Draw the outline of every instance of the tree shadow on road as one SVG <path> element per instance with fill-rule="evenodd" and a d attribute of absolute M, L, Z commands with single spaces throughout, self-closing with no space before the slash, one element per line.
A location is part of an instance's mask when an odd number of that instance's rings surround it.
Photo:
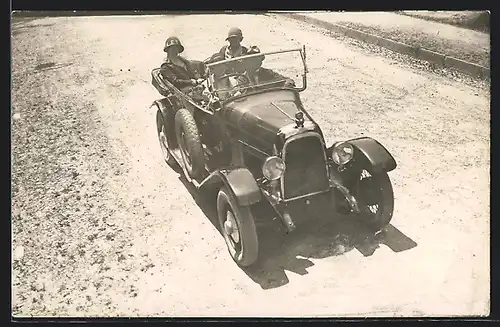
<path fill-rule="evenodd" d="M 256 264 L 243 270 L 250 278 L 264 289 L 271 289 L 286 285 L 289 281 L 285 271 L 289 271 L 301 275 L 308 274 L 307 268 L 315 265 L 310 259 L 321 259 L 334 256 L 338 256 L 355 249 L 366 257 L 373 255 L 381 245 L 385 245 L 395 252 L 401 252 L 414 248 L 418 244 L 392 225 L 390 225 L 382 231 L 376 234 L 368 229 L 360 222 L 346 216 L 340 216 L 332 221 L 302 226 L 291 233 L 287 233 L 280 224 L 278 218 L 273 216 L 273 212 L 269 205 L 259 205 L 254 211 L 259 239 L 259 259 Z M 200 192 L 181 175 L 179 178 L 186 187 L 197 204 L 212 224 L 220 231 L 217 215 L 216 204 L 216 193 L 211 191 L 205 192 Z"/>

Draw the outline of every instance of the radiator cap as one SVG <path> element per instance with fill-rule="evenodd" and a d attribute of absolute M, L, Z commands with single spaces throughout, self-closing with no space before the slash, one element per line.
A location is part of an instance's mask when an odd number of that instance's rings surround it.
<path fill-rule="evenodd" d="M 295 118 L 296 126 L 299 127 L 303 127 L 304 125 L 304 116 L 303 112 L 299 111 L 295 114 Z"/>

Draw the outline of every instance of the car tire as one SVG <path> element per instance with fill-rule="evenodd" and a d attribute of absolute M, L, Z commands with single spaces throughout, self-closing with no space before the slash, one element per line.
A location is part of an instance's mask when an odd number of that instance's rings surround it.
<path fill-rule="evenodd" d="M 222 235 L 223 235 L 230 254 L 233 259 L 239 266 L 246 267 L 250 266 L 256 262 L 258 257 L 258 238 L 254 218 L 250 206 L 240 206 L 232 193 L 227 187 L 223 187 L 219 192 L 217 198 L 217 212 Z"/>
<path fill-rule="evenodd" d="M 205 159 L 199 132 L 195 121 L 191 113 L 187 109 L 183 108 L 178 110 L 175 116 L 175 127 L 177 140 L 182 157 L 185 172 L 190 178 L 199 179 L 203 177 L 205 166 Z"/>
<path fill-rule="evenodd" d="M 170 151 L 168 142 L 168 138 L 169 134 L 172 135 L 168 131 L 166 122 L 164 121 L 163 116 L 160 110 L 157 110 L 156 119 L 157 133 L 160 144 L 160 149 L 161 147 L 163 157 L 166 163 L 176 171 L 180 168 L 177 163 L 177 161 L 173 157 Z"/>
<path fill-rule="evenodd" d="M 387 173 L 385 172 L 374 173 L 370 167 L 363 167 L 357 177 L 357 179 L 354 194 L 357 199 L 363 221 L 369 228 L 375 231 L 379 231 L 385 228 L 390 222 L 392 220 L 394 208 L 394 196 L 392 184 Z M 376 207 L 377 205 L 375 213 L 373 210 L 375 205 Z"/>

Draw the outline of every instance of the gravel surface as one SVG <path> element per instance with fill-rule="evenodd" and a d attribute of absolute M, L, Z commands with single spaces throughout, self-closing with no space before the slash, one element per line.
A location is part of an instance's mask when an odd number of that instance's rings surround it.
<path fill-rule="evenodd" d="M 134 295 L 134 285 L 127 275 L 130 270 L 129 259 L 133 257 L 137 267 L 147 269 L 151 264 L 147 257 L 129 252 L 135 243 L 122 233 L 128 221 L 119 219 L 133 213 L 138 216 L 146 213 L 141 202 L 125 203 L 120 195 L 116 193 L 116 178 L 130 170 L 130 164 L 116 155 L 105 131 L 105 125 L 97 112 L 93 95 L 95 91 L 90 72 L 94 67 L 83 68 L 86 62 L 73 53 L 48 45 L 39 52 L 30 43 L 18 42 L 14 39 L 17 54 L 13 58 L 13 102 L 12 112 L 16 114 L 12 127 L 12 168 L 13 276 L 13 286 L 16 291 L 13 300 L 13 313 L 26 312 L 45 315 L 59 315 L 67 312 L 105 315 L 112 311 L 114 303 L 110 300 L 115 295 L 126 297 Z M 74 40 L 64 44 L 75 49 L 78 41 Z M 50 53 L 57 54 L 58 63 L 52 63 Z M 49 23 L 37 28 L 44 29 Z"/>
<path fill-rule="evenodd" d="M 489 20 L 488 13 L 483 11 L 420 11 L 402 11 L 397 13 L 399 13 L 410 16 L 427 20 L 454 25 L 475 30 L 482 32 L 489 33 Z"/>
<path fill-rule="evenodd" d="M 313 12 L 306 15 L 329 22 L 342 25 L 386 38 L 414 46 L 419 46 L 426 49 L 451 56 L 487 67 L 489 67 L 490 57 L 490 38 L 489 34 L 446 24 L 439 23 L 390 12 L 335 12 L 331 13 L 327 12 Z"/>
<path fill-rule="evenodd" d="M 398 316 L 483 315 L 489 312 L 489 84 L 459 74 L 430 68 L 418 61 L 328 33 L 295 21 L 258 15 L 213 17 L 199 16 L 105 17 L 53 18 L 13 21 L 12 152 L 12 275 L 13 281 L 12 312 L 16 316 Z M 391 174 L 396 200 L 393 225 L 381 239 L 369 239 L 353 224 L 304 231 L 288 236 L 261 229 L 262 260 L 256 268 L 242 270 L 234 264 L 214 223 L 214 207 L 212 199 L 200 196 L 163 162 L 155 131 L 155 112 L 148 107 L 159 96 L 150 83 L 150 71 L 163 60 L 162 46 L 167 35 L 176 34 L 183 40 L 188 58 L 203 59 L 222 46 L 228 28 L 234 24 L 243 28 L 246 44 L 258 44 L 263 51 L 307 45 L 310 83 L 303 95 L 305 105 L 322 126 L 328 142 L 369 134 L 388 147 L 400 166 Z"/>
<path fill-rule="evenodd" d="M 346 44 L 354 46 L 360 50 L 368 53 L 380 55 L 386 58 L 393 60 L 392 64 L 400 67 L 411 68 L 418 71 L 424 71 L 458 82 L 477 88 L 485 90 L 489 90 L 491 86 L 490 79 L 471 76 L 454 69 L 450 68 L 441 67 L 433 63 L 406 55 L 395 52 L 389 49 L 347 37 L 345 35 L 320 28 L 313 28 L 317 31 L 316 32 L 326 36 L 329 36 Z"/>
<path fill-rule="evenodd" d="M 471 48 L 467 43 L 464 47 L 462 42 L 457 42 L 453 40 L 443 39 L 432 35 L 419 32 L 421 31 L 395 27 L 395 28 L 382 29 L 376 26 L 370 26 L 348 22 L 339 22 L 348 27 L 397 41 L 415 47 L 419 47 L 433 51 L 438 53 L 442 53 L 456 58 L 470 62 L 489 68 L 490 66 L 490 53 L 489 49 Z"/>

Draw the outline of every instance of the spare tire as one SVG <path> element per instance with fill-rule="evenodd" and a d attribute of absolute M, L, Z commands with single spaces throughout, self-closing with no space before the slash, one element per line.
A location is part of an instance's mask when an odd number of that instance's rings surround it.
<path fill-rule="evenodd" d="M 203 149 L 197 125 L 191 113 L 187 109 L 183 108 L 178 110 L 175 116 L 175 124 L 176 136 L 181 153 L 184 165 L 183 165 L 185 173 L 192 179 L 200 179 L 203 177 L 205 170 L 205 161 Z"/>

